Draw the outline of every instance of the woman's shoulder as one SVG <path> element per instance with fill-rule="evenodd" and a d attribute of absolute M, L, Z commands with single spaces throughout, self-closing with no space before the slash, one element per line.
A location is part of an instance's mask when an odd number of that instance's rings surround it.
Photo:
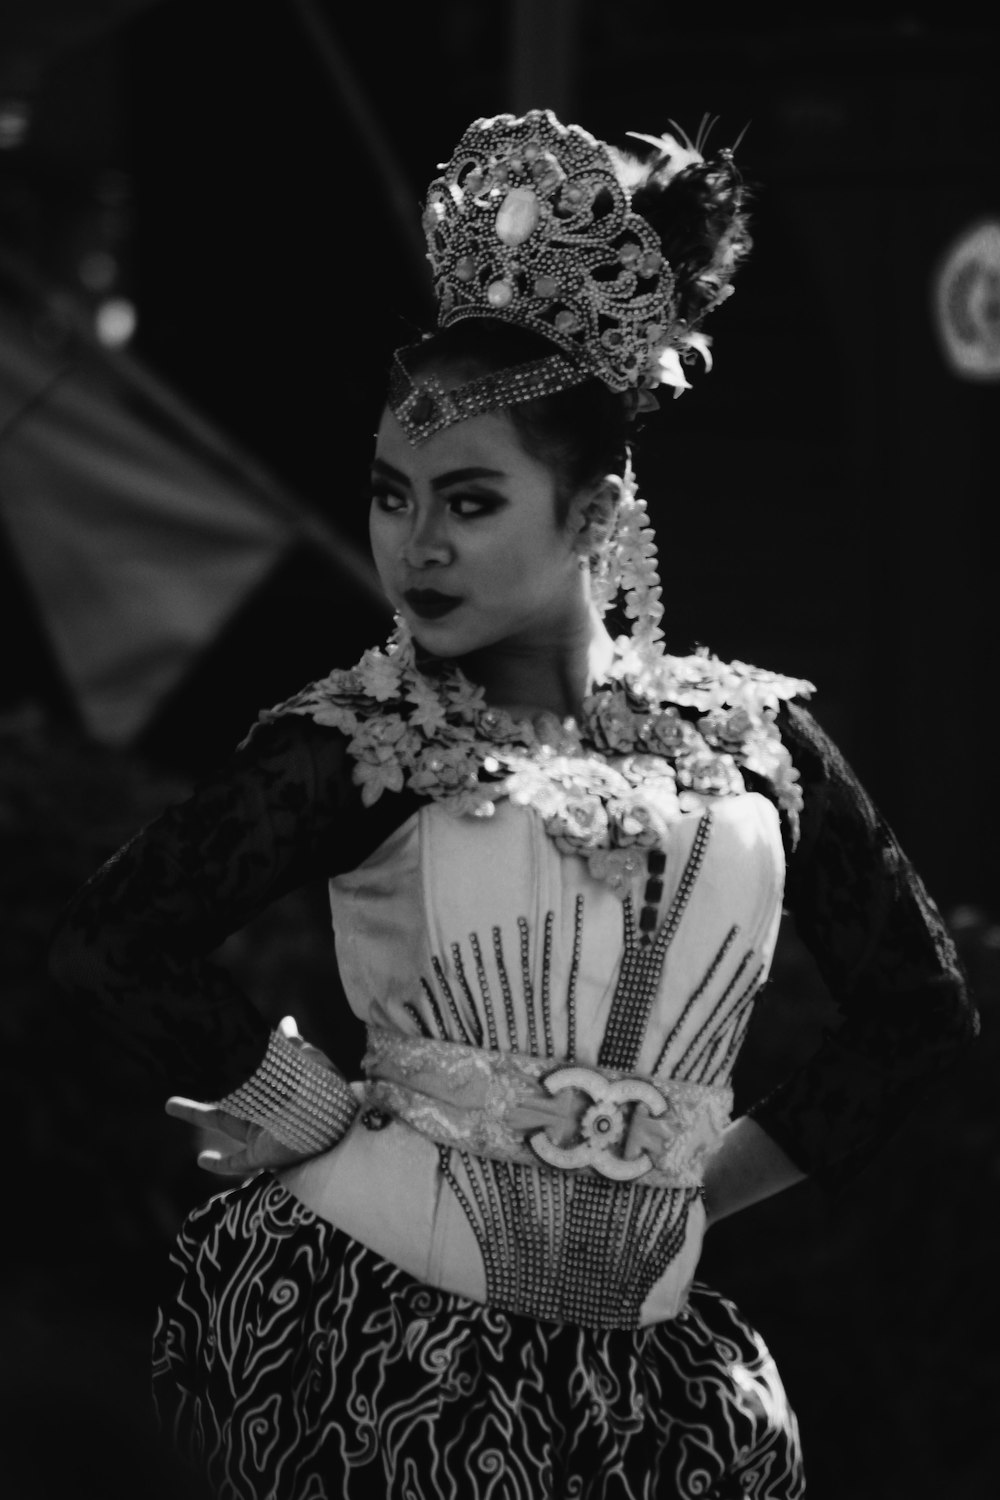
<path fill-rule="evenodd" d="M 405 697 L 404 667 L 390 647 L 370 648 L 354 666 L 334 669 L 325 677 L 310 682 L 276 705 L 261 710 L 242 743 L 249 744 L 267 726 L 296 721 L 306 721 L 349 736 L 355 733 L 360 722 Z"/>
<path fill-rule="evenodd" d="M 815 691 L 814 684 L 806 679 L 764 668 L 736 659 L 728 660 L 715 655 L 706 647 L 701 647 L 684 656 L 664 653 L 654 662 L 645 666 L 642 674 L 648 681 L 652 693 L 661 703 L 697 709 L 707 713 L 723 709 L 741 709 L 753 716 L 776 711 L 791 700 L 809 698 Z M 627 660 L 623 670 L 628 671 Z"/>
<path fill-rule="evenodd" d="M 384 647 L 371 647 L 353 667 L 335 670 L 262 713 L 242 744 L 248 746 L 290 720 L 308 724 L 311 736 L 326 736 L 336 742 L 367 807 L 387 791 L 401 792 L 405 786 L 418 795 L 452 794 L 459 781 L 474 781 L 474 755 L 489 728 L 489 715 L 482 690 L 443 663 L 439 672 L 417 665 L 412 643 L 397 633 Z"/>

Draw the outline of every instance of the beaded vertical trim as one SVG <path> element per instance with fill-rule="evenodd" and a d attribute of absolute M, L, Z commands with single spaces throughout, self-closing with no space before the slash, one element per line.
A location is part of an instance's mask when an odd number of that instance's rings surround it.
<path fill-rule="evenodd" d="M 585 906 L 583 894 L 577 894 L 574 905 L 572 944 L 565 996 L 566 1032 L 564 1049 L 557 1047 L 551 991 L 555 914 L 550 910 L 543 918 L 540 981 L 536 988 L 532 976 L 529 922 L 521 916 L 517 920 L 523 1026 L 518 1026 L 518 1009 L 500 926 L 491 928 L 491 945 L 499 983 L 502 1011 L 496 1002 L 485 964 L 483 942 L 475 931 L 467 937 L 473 963 L 468 966 L 459 943 L 450 944 L 450 960 L 454 982 L 450 982 L 443 963 L 436 955 L 431 960 L 437 991 L 425 977 L 419 981 L 427 1012 L 410 1002 L 404 1006 L 421 1035 L 479 1046 L 525 1052 L 529 1055 L 574 1060 L 576 1047 L 576 993 L 581 957 Z M 447 1023 L 439 994 L 452 1020 Z"/>
<path fill-rule="evenodd" d="M 340 1073 L 313 1060 L 305 1050 L 278 1031 L 272 1031 L 264 1060 L 244 1084 L 213 1104 L 215 1108 L 259 1126 L 284 1145 L 311 1155 L 328 1149 L 346 1134 L 358 1112 L 358 1099 Z"/>
<path fill-rule="evenodd" d="M 688 1211 L 696 1189 L 643 1187 L 484 1158 L 441 1145 L 440 1166 L 473 1231 L 482 1256 L 489 1303 L 519 1314 L 604 1328 L 637 1327 L 642 1304 L 684 1244 Z M 572 947 L 565 994 L 566 1031 L 564 1051 L 557 1052 L 551 990 L 555 916 L 549 910 L 542 921 L 540 974 L 536 985 L 532 973 L 530 924 L 522 915 L 517 922 L 521 994 L 516 1005 L 513 975 L 499 926 L 490 930 L 500 994 L 499 1006 L 490 985 L 479 934 L 469 933 L 472 966 L 463 960 L 460 944 L 451 944 L 452 984 L 439 958 L 431 962 L 438 992 L 424 979 L 421 986 L 428 1013 L 409 1007 L 422 1033 L 448 1040 L 487 1036 L 491 1047 L 502 1045 L 534 1055 L 575 1060 L 577 1043 L 577 985 L 581 960 L 585 910 L 584 896 L 578 893 L 574 903 Z M 675 935 L 703 861 L 712 824 L 708 812 L 701 820 L 676 894 L 655 942 L 648 940 L 648 923 L 637 925 L 631 903 L 625 905 L 625 956 L 600 1061 L 606 1066 L 633 1067 L 669 945 Z M 604 1059 L 609 1036 L 624 1062 Z M 650 881 L 660 882 L 663 864 L 650 867 Z M 647 887 L 647 905 L 663 892 Z"/>
<path fill-rule="evenodd" d="M 730 929 L 712 960 L 701 981 L 689 997 L 664 1043 L 653 1069 L 654 1076 L 663 1067 L 670 1049 L 679 1034 L 684 1023 L 693 1007 L 702 996 L 714 978 L 737 936 L 740 929 L 735 923 Z"/>
<path fill-rule="evenodd" d="M 445 998 L 459 1034 L 458 1039 L 468 1044 L 473 1044 L 473 1036 L 459 1008 L 443 967 L 439 959 L 435 955 L 432 959 L 432 965 L 439 987 Z M 430 988 L 425 984 L 425 989 Z"/>
<path fill-rule="evenodd" d="M 483 1042 L 484 1030 L 477 1008 L 475 998 L 469 984 L 464 967 L 460 945 L 454 942 L 451 946 L 451 954 L 454 971 L 466 1001 L 471 1022 L 473 1038 L 477 1046 L 482 1046 Z"/>
<path fill-rule="evenodd" d="M 571 1063 L 576 1059 L 576 987 L 580 963 L 582 943 L 584 899 L 582 894 L 578 894 L 575 901 L 574 922 L 574 934 L 566 1001 L 567 1020 L 566 1059 Z"/>
<path fill-rule="evenodd" d="M 534 1004 L 534 990 L 531 976 L 530 953 L 530 931 L 527 919 L 522 916 L 517 919 L 519 935 L 521 968 L 524 1000 L 528 1026 L 528 1053 L 533 1056 L 540 1056 Z"/>
<path fill-rule="evenodd" d="M 633 905 L 629 898 L 623 904 L 624 944 L 621 966 L 607 1026 L 598 1057 L 598 1066 L 628 1069 L 636 1066 L 651 1010 L 659 985 L 667 950 L 676 933 L 702 867 L 712 827 L 712 814 L 707 810 L 700 820 L 674 899 L 655 940 L 642 942 L 646 934 L 637 930 Z"/>
<path fill-rule="evenodd" d="M 494 955 L 501 987 L 507 1031 L 508 1043 L 512 1049 L 516 1047 L 517 1028 L 512 989 L 503 951 L 502 934 L 500 927 L 495 925 L 492 929 L 492 940 Z"/>
<path fill-rule="evenodd" d="M 479 984 L 485 1012 L 489 1046 L 492 1050 L 497 1050 L 499 1046 L 495 1014 L 488 979 L 483 961 L 482 951 L 477 933 L 469 934 L 469 941 L 474 957 L 477 980 Z M 456 961 L 460 961 L 460 956 L 456 953 L 457 945 L 453 945 L 453 952 L 456 956 Z"/>
<path fill-rule="evenodd" d="M 644 1300 L 683 1246 L 689 1209 L 699 1190 L 682 1188 L 642 1189 L 633 1184 L 592 1179 L 518 1164 L 488 1160 L 443 1146 L 438 1149 L 442 1171 L 473 1229 L 484 1263 L 488 1303 L 521 1315 L 600 1328 L 636 1328 Z"/>
<path fill-rule="evenodd" d="M 427 980 L 421 978 L 421 988 L 430 1008 L 438 1037 L 447 1038 L 449 1034 L 434 992 Z M 428 1028 L 429 1034 L 435 1034 Z"/>
<path fill-rule="evenodd" d="M 552 1026 L 550 983 L 553 935 L 553 914 L 551 910 L 546 913 L 544 921 L 541 990 L 540 996 L 545 1049 L 544 1056 L 556 1057 Z"/>
<path fill-rule="evenodd" d="M 747 983 L 733 996 L 754 958 L 753 950 L 745 954 L 717 1005 L 690 1043 L 671 1073 L 673 1078 L 703 1083 L 717 1078 L 726 1071 L 728 1063 L 734 1059 L 751 1015 L 753 1000 L 764 972 L 764 965 L 758 964 Z"/>
<path fill-rule="evenodd" d="M 421 1036 L 427 1038 L 433 1038 L 433 1033 L 415 1005 L 407 1001 L 403 1008 L 414 1024 Z M 431 999 L 433 1002 L 433 997 L 431 994 Z"/>
<path fill-rule="evenodd" d="M 719 1052 L 717 1061 L 711 1069 L 703 1072 L 704 1081 L 711 1084 L 730 1077 L 741 1049 L 753 1012 L 753 1003 L 761 987 L 765 966 L 760 965 L 736 1003 L 728 1041 Z"/>

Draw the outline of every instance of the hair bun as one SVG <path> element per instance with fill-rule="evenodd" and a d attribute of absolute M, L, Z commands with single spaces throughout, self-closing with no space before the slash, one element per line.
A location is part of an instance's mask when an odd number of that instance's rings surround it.
<path fill-rule="evenodd" d="M 653 148 L 653 154 L 643 162 L 625 152 L 616 152 L 624 180 L 631 192 L 633 207 L 654 227 L 676 279 L 675 292 L 678 316 L 693 329 L 710 310 L 730 294 L 732 276 L 752 247 L 746 212 L 748 190 L 735 163 L 732 148 L 722 148 L 707 159 L 700 149 L 713 122 L 704 122 L 695 142 L 668 134 L 658 137 L 629 133 Z"/>

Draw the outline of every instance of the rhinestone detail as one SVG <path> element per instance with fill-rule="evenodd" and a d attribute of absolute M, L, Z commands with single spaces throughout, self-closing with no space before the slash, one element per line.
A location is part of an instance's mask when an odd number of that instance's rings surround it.
<path fill-rule="evenodd" d="M 636 1067 L 653 1003 L 659 986 L 665 957 L 691 896 L 703 863 L 712 827 L 712 814 L 707 810 L 701 818 L 674 899 L 655 941 L 645 944 L 639 938 L 632 902 L 627 898 L 623 905 L 624 945 L 618 980 L 598 1060 L 600 1066 L 629 1070 Z"/>
<path fill-rule="evenodd" d="M 482 1254 L 489 1303 L 516 1314 L 552 1321 L 566 1321 L 597 1328 L 638 1328 L 643 1301 L 684 1245 L 689 1208 L 699 1195 L 698 1189 L 655 1189 L 484 1159 L 446 1147 L 438 1148 L 442 1172 L 463 1209 Z"/>
<path fill-rule="evenodd" d="M 262 1127 L 283 1144 L 295 1150 L 313 1154 L 329 1149 L 345 1135 L 359 1111 L 358 1099 L 345 1079 L 337 1071 L 314 1062 L 302 1048 L 278 1031 L 272 1031 L 263 1061 L 245 1083 L 218 1101 L 213 1101 L 214 1107 Z"/>

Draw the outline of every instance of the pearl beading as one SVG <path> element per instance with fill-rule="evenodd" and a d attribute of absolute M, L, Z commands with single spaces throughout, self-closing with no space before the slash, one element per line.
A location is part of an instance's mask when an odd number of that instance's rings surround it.
<path fill-rule="evenodd" d="M 731 997 L 755 956 L 750 949 L 743 957 L 713 1011 L 700 1028 L 671 1072 L 673 1077 L 695 1082 L 705 1082 L 720 1075 L 735 1056 L 750 1019 L 753 1000 L 761 981 L 764 966 L 759 964 L 746 985 L 731 1002 Z"/>
<path fill-rule="evenodd" d="M 637 931 L 633 904 L 628 897 L 623 904 L 624 941 L 621 966 L 607 1026 L 598 1056 L 598 1066 L 626 1069 L 635 1068 L 659 983 L 667 951 L 675 935 L 693 891 L 705 857 L 713 821 L 711 811 L 706 811 L 701 818 L 673 901 L 655 940 L 642 941 L 651 937 L 648 921 L 643 932 Z"/>
<path fill-rule="evenodd" d="M 494 956 L 500 981 L 508 1039 L 517 1036 L 517 1028 L 510 980 L 504 956 L 501 929 L 495 925 L 492 929 L 492 940 Z"/>
<path fill-rule="evenodd" d="M 476 1237 L 484 1265 L 488 1302 L 515 1314 L 605 1329 L 638 1328 L 643 1301 L 684 1245 L 688 1213 L 699 1189 L 649 1189 L 482 1158 L 442 1146 L 438 1148 L 442 1173 L 457 1198 Z"/>
<path fill-rule="evenodd" d="M 484 1006 L 490 1048 L 496 1049 L 499 1045 L 497 1032 L 496 1021 L 488 978 L 486 972 L 480 943 L 477 933 L 470 933 L 469 940 L 474 959 L 477 979 L 479 984 Z M 457 959 L 460 964 L 460 951 Z M 453 952 L 458 948 L 454 945 Z"/>
<path fill-rule="evenodd" d="M 451 943 L 449 951 L 452 971 L 465 1004 L 460 1005 L 441 959 L 434 954 L 431 961 L 434 978 L 452 1019 L 449 1026 L 433 986 L 423 976 L 419 984 L 430 1015 L 424 1014 L 416 1004 L 408 1001 L 404 1007 L 422 1035 L 482 1046 L 485 1039 L 492 1050 L 502 1047 L 536 1056 L 574 1058 L 576 1046 L 576 991 L 581 957 L 585 906 L 583 894 L 576 894 L 573 911 L 573 934 L 565 997 L 566 1043 L 563 1053 L 558 1050 L 554 1033 L 551 980 L 555 914 L 550 909 L 543 918 L 541 979 L 537 991 L 532 978 L 530 930 L 526 917 L 517 918 L 518 943 L 526 1037 L 519 1026 L 501 928 L 491 928 L 491 943 L 502 999 L 502 1015 L 496 1006 L 485 965 L 483 945 L 477 932 L 468 935 L 478 993 L 470 980 L 460 943 Z"/>
<path fill-rule="evenodd" d="M 558 352 L 538 360 L 474 378 L 456 387 L 448 388 L 434 375 L 421 373 L 413 377 L 407 368 L 406 361 L 415 345 L 396 351 L 389 379 L 388 404 L 412 446 L 419 446 L 445 427 L 471 417 L 555 393 L 585 382 L 593 373 L 585 365 Z"/>
<path fill-rule="evenodd" d="M 474 1041 L 481 1046 L 483 1041 L 483 1027 L 476 1004 L 465 970 L 462 958 L 461 949 L 459 943 L 452 943 L 451 948 L 451 953 L 454 970 L 469 1010 Z"/>
<path fill-rule="evenodd" d="M 670 1049 L 677 1038 L 691 1010 L 705 992 L 715 976 L 740 931 L 739 926 L 734 923 L 713 958 L 701 981 L 689 997 L 681 1011 L 673 1027 L 665 1040 L 653 1069 L 654 1075 L 658 1073 L 664 1064 Z"/>
<path fill-rule="evenodd" d="M 444 995 L 460 1035 L 459 1039 L 464 1042 L 472 1044 L 473 1038 L 460 1011 L 440 960 L 435 955 L 432 959 L 432 965 L 439 987 Z"/>
<path fill-rule="evenodd" d="M 701 1071 L 701 1076 L 711 1085 L 717 1078 L 730 1076 L 743 1043 L 753 1012 L 753 1002 L 761 986 L 765 966 L 759 965 L 745 989 L 736 1002 L 728 1043 L 720 1046 L 714 1050 L 715 1061 L 713 1066 L 706 1065 Z"/>
<path fill-rule="evenodd" d="M 576 1052 L 576 988 L 581 956 L 584 900 L 582 894 L 578 894 L 575 902 L 573 943 L 566 1001 L 567 1021 L 566 1054 L 567 1060 L 571 1062 L 575 1060 Z"/>
<path fill-rule="evenodd" d="M 688 1213 L 699 1189 L 612 1181 L 584 1171 L 575 1173 L 477 1155 L 458 1146 L 438 1145 L 441 1168 L 472 1230 L 482 1257 L 489 1303 L 518 1314 L 603 1328 L 637 1328 L 642 1304 L 684 1244 Z M 491 943 L 501 1002 L 496 1002 L 477 933 L 468 934 L 472 965 L 465 964 L 459 944 L 451 944 L 452 984 L 440 960 L 433 960 L 434 979 L 446 1005 L 440 1006 L 430 983 L 420 981 L 427 1008 L 408 1007 L 424 1036 L 469 1042 L 476 1027 L 492 1047 L 522 1048 L 534 1056 L 555 1056 L 550 992 L 555 916 L 550 910 L 541 921 L 541 973 L 533 980 L 530 925 L 523 915 L 517 923 L 523 1006 L 516 1007 L 501 929 L 491 928 Z M 664 891 L 665 856 L 659 849 L 650 851 L 640 917 L 629 900 L 623 903 L 624 955 L 598 1066 L 634 1069 L 668 951 L 690 902 L 709 844 L 714 819 L 708 810 L 699 821 L 676 892 L 657 932 Z M 712 1083 L 726 1071 L 747 1025 L 761 974 L 751 951 L 743 955 L 711 1015 L 686 1048 L 680 1065 L 671 1066 L 671 1077 Z M 583 940 L 584 897 L 575 897 L 572 955 L 566 985 L 566 1061 L 576 1056 L 576 988 Z M 687 999 L 657 1059 L 658 1072 L 690 1012 L 716 978 L 740 935 L 736 924 L 728 930 L 699 984 Z"/>
<path fill-rule="evenodd" d="M 517 922 L 519 936 L 522 982 L 528 1026 L 528 1050 L 531 1055 L 539 1055 L 538 1038 L 534 1005 L 534 992 L 531 974 L 530 957 L 530 934 L 528 920 L 521 915 Z"/>
<path fill-rule="evenodd" d="M 359 1109 L 358 1099 L 345 1079 L 335 1069 L 318 1064 L 298 1045 L 277 1031 L 272 1031 L 263 1062 L 244 1084 L 213 1104 L 216 1108 L 263 1128 L 278 1141 L 295 1150 L 314 1155 L 330 1148 L 347 1133 Z"/>

